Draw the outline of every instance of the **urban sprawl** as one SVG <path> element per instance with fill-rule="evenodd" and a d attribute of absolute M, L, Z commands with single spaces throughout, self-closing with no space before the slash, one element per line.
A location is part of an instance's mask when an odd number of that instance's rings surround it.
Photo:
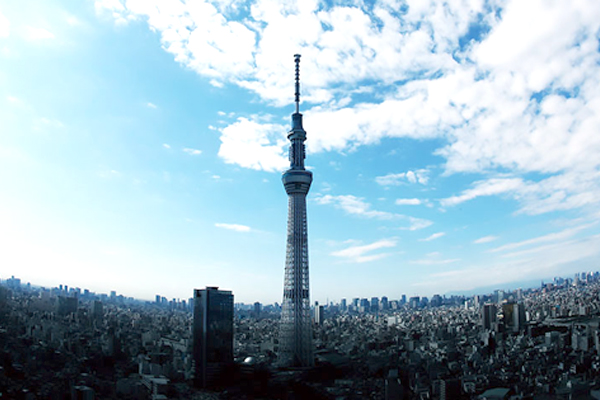
<path fill-rule="evenodd" d="M 557 278 L 536 288 L 511 291 L 498 290 L 489 295 L 417 297 L 354 299 L 312 306 L 315 367 L 309 368 L 280 368 L 277 363 L 280 304 L 271 305 L 235 303 L 231 321 L 224 321 L 233 325 L 233 341 L 214 346 L 232 346 L 232 362 L 219 364 L 218 375 L 209 385 L 193 385 L 197 380 L 199 356 L 193 349 L 198 329 L 194 329 L 194 298 L 184 301 L 157 296 L 154 302 L 136 300 L 116 293 L 98 294 L 64 285 L 49 289 L 26 284 L 14 277 L 0 281 L 0 398 L 17 399 L 427 399 L 600 399 L 600 273 L 580 273 L 568 279 Z M 234 296 L 230 293 L 208 288 L 198 292 L 198 297 L 212 290 Z"/>

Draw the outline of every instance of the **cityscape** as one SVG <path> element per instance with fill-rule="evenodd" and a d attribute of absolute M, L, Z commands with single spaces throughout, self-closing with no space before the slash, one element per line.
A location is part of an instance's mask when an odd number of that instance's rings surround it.
<path fill-rule="evenodd" d="M 279 399 L 284 400 L 509 400 L 600 399 L 600 88 L 600 7 L 596 0 L 540 2 L 512 0 L 432 1 L 113 0 L 63 1 L 25 0 L 0 5 L 0 399 L 41 400 Z"/>
<path fill-rule="evenodd" d="M 310 306 L 314 341 L 314 366 L 310 368 L 281 368 L 277 362 L 282 304 L 233 303 L 233 293 L 212 287 L 194 291 L 194 297 L 182 300 L 156 295 L 155 301 L 142 301 L 115 292 L 100 294 L 63 285 L 45 289 L 13 277 L 0 282 L 1 341 L 0 390 L 4 399 L 272 399 L 595 399 L 600 397 L 600 272 L 588 272 L 543 283 L 538 287 L 470 296 L 382 297 L 342 299 Z M 194 350 L 202 340 L 220 349 L 219 362 Z M 203 310 L 213 314 L 217 328 L 200 329 Z M 226 304 L 224 313 L 206 303 Z M 206 338 L 214 333 L 218 343 Z"/>

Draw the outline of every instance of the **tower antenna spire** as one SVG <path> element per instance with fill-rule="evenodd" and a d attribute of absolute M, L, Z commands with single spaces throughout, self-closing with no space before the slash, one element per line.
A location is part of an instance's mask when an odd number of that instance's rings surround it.
<path fill-rule="evenodd" d="M 296 113 L 299 113 L 300 91 L 300 72 L 299 67 L 301 54 L 296 54 L 294 55 L 295 63 L 295 99 Z"/>

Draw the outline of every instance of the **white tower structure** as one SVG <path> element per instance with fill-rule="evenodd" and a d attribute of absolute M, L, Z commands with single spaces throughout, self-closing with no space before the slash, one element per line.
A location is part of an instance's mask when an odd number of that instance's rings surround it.
<path fill-rule="evenodd" d="M 309 295 L 309 272 L 306 197 L 312 182 L 312 173 L 306 170 L 304 165 L 306 133 L 302 126 L 302 115 L 299 111 L 300 92 L 299 77 L 300 54 L 295 57 L 295 112 L 292 116 L 292 127 L 287 136 L 291 143 L 289 152 L 290 168 L 283 174 L 282 179 L 288 198 L 288 210 L 287 241 L 284 286 L 282 309 L 279 337 L 279 365 L 290 367 L 309 367 L 314 365 L 314 361 L 312 337 L 312 326 Z"/>

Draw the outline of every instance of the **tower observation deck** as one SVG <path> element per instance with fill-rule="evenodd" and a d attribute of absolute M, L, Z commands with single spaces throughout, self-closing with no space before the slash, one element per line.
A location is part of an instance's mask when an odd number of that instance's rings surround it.
<path fill-rule="evenodd" d="M 295 55 L 295 112 L 292 116 L 292 127 L 287 136 L 291 143 L 289 152 L 290 168 L 283 173 L 282 179 L 284 187 L 288 196 L 288 215 L 286 256 L 284 286 L 279 338 L 279 365 L 287 367 L 309 367 L 314 365 L 314 361 L 312 337 L 312 324 L 310 311 L 308 246 L 306 197 L 312 182 L 312 173 L 306 170 L 304 165 L 306 133 L 302 126 L 302 115 L 299 111 L 300 92 L 299 87 L 299 69 L 300 55 Z"/>

